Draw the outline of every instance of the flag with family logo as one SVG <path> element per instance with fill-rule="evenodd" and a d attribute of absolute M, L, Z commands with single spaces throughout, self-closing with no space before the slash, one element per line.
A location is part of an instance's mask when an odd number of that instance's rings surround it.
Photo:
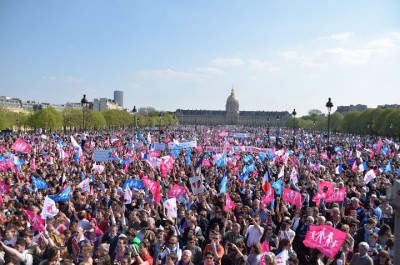
<path fill-rule="evenodd" d="M 144 185 L 142 181 L 135 179 L 130 179 L 126 180 L 122 186 L 123 189 L 127 189 L 129 187 L 131 189 L 143 189 L 144 187 Z"/>
<path fill-rule="evenodd" d="M 41 232 L 45 231 L 45 223 L 43 219 L 37 214 L 33 212 L 28 210 L 24 210 L 26 216 L 30 224 L 35 231 L 37 231 Z"/>
<path fill-rule="evenodd" d="M 128 186 L 126 190 L 125 188 L 124 195 L 124 204 L 131 204 L 132 200 L 132 192 Z"/>
<path fill-rule="evenodd" d="M 15 143 L 12 145 L 11 149 L 17 151 L 17 152 L 26 153 L 30 153 L 31 151 L 32 146 L 25 141 L 24 139 L 20 138 L 18 139 L 17 139 Z"/>
<path fill-rule="evenodd" d="M 183 194 L 188 191 L 188 189 L 177 184 L 174 184 L 174 185 L 171 189 L 168 194 L 168 198 L 173 198 L 180 199 Z"/>
<path fill-rule="evenodd" d="M 90 179 L 87 178 L 85 179 L 79 183 L 77 187 L 81 189 L 81 192 L 86 192 L 90 191 Z"/>
<path fill-rule="evenodd" d="M 49 195 L 48 197 L 54 201 L 58 202 L 65 201 L 69 201 L 70 199 L 71 187 L 69 186 L 62 191 L 62 192 L 57 195 Z"/>
<path fill-rule="evenodd" d="M 55 201 L 50 198 L 51 197 L 46 196 L 44 202 L 41 214 L 41 216 L 44 220 L 48 217 L 52 217 L 56 216 L 59 212 L 59 210 L 56 205 Z"/>
<path fill-rule="evenodd" d="M 262 203 L 263 205 L 267 205 L 269 203 L 274 200 L 274 189 L 271 187 L 269 187 L 268 191 L 267 189 L 266 195 L 261 198 Z"/>
<path fill-rule="evenodd" d="M 9 194 L 10 188 L 11 187 L 2 181 L 0 181 L 0 193 L 5 194 Z"/>
<path fill-rule="evenodd" d="M 364 178 L 365 184 L 367 184 L 371 181 L 376 178 L 376 177 L 375 173 L 373 169 L 369 170 L 365 175 Z"/>
<path fill-rule="evenodd" d="M 301 197 L 301 193 L 297 191 L 295 191 L 291 189 L 285 188 L 283 192 L 283 196 L 282 197 L 283 201 L 284 201 L 290 204 L 295 205 L 301 208 L 302 206 Z"/>
<path fill-rule="evenodd" d="M 320 226 L 311 226 L 307 232 L 305 240 L 303 241 L 304 245 L 311 248 L 315 248 L 321 251 L 326 257 L 333 259 L 339 251 L 342 245 L 347 237 L 347 233 L 344 232 L 330 226 L 326 225 Z"/>
<path fill-rule="evenodd" d="M 226 197 L 226 199 L 225 204 L 223 208 L 225 211 L 229 211 L 231 209 L 235 209 L 235 204 L 232 200 L 229 194 L 227 193 L 225 193 Z"/>
<path fill-rule="evenodd" d="M 143 183 L 153 195 L 155 200 L 157 204 L 159 204 L 161 200 L 161 187 L 159 183 L 148 178 L 147 176 L 143 175 L 142 177 L 142 181 Z"/>
<path fill-rule="evenodd" d="M 33 182 L 35 188 L 39 190 L 48 188 L 48 184 L 44 180 L 40 178 L 36 178 L 32 176 L 31 178 Z"/>
<path fill-rule="evenodd" d="M 346 193 L 346 187 L 342 187 L 344 188 L 334 190 L 330 195 L 325 198 L 325 202 L 340 202 L 344 201 L 344 200 Z"/>

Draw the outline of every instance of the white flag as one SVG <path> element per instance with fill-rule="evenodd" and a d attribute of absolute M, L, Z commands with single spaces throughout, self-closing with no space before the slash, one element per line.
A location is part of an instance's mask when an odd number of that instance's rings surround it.
<path fill-rule="evenodd" d="M 90 191 L 90 180 L 87 178 L 78 184 L 78 188 L 80 188 L 82 192 L 86 192 Z"/>
<path fill-rule="evenodd" d="M 288 250 L 284 250 L 282 251 L 277 255 L 276 256 L 276 264 L 279 265 L 286 265 L 287 263 L 288 257 L 289 259 Z"/>
<path fill-rule="evenodd" d="M 293 166 L 291 174 L 290 179 L 295 186 L 298 182 L 298 174 L 294 167 Z"/>
<path fill-rule="evenodd" d="M 151 144 L 152 142 L 151 135 L 149 131 L 147 137 L 148 144 Z"/>
<path fill-rule="evenodd" d="M 44 220 L 45 219 L 48 217 L 52 217 L 56 216 L 59 212 L 59 210 L 57 209 L 55 201 L 51 199 L 47 196 L 46 195 L 44 202 L 43 208 L 42 209 L 41 216 Z"/>
<path fill-rule="evenodd" d="M 177 203 L 176 198 L 172 198 L 167 200 L 163 203 L 164 208 L 168 209 L 167 210 L 167 216 L 169 217 L 176 218 L 177 216 Z"/>
<path fill-rule="evenodd" d="M 370 170 L 365 174 L 364 179 L 365 184 L 367 184 L 371 181 L 376 178 L 376 176 L 373 169 Z"/>
<path fill-rule="evenodd" d="M 105 167 L 106 166 L 95 164 L 94 164 L 92 168 L 93 171 L 93 168 L 96 172 L 100 174 L 104 171 Z"/>
<path fill-rule="evenodd" d="M 130 204 L 132 201 L 132 192 L 129 187 L 125 190 L 124 195 L 124 204 Z"/>
<path fill-rule="evenodd" d="M 281 169 L 279 174 L 278 175 L 278 179 L 284 177 L 285 170 L 285 166 L 283 165 Z"/>

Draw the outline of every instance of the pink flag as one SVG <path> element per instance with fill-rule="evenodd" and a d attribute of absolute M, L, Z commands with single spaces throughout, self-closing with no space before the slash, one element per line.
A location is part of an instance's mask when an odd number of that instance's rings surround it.
<path fill-rule="evenodd" d="M 223 137 L 227 136 L 226 135 L 226 130 L 223 130 L 222 132 L 218 134 L 218 136 Z"/>
<path fill-rule="evenodd" d="M 270 187 L 269 188 L 269 189 L 265 196 L 264 196 L 261 198 L 262 202 L 263 205 L 267 205 L 269 203 L 274 200 L 274 188 Z"/>
<path fill-rule="evenodd" d="M 161 174 L 164 178 L 166 176 L 169 171 L 173 169 L 173 167 L 174 159 L 170 156 L 164 156 L 161 161 L 160 164 L 160 168 Z"/>
<path fill-rule="evenodd" d="M 161 200 L 161 187 L 159 183 L 148 178 L 147 176 L 143 175 L 142 177 L 142 181 L 143 183 L 152 193 L 154 197 L 154 200 L 159 204 Z"/>
<path fill-rule="evenodd" d="M 171 189 L 169 193 L 168 194 L 168 198 L 174 198 L 179 199 L 184 193 L 188 191 L 188 189 L 181 186 L 177 184 L 175 184 Z"/>
<path fill-rule="evenodd" d="M 125 165 L 124 172 L 127 173 L 129 172 L 129 163 L 127 162 L 125 162 Z"/>
<path fill-rule="evenodd" d="M 321 158 L 325 160 L 329 160 L 328 155 L 326 153 L 322 153 L 321 156 Z"/>
<path fill-rule="evenodd" d="M 201 145 L 199 145 L 194 149 L 198 152 L 202 152 L 203 149 Z"/>
<path fill-rule="evenodd" d="M 327 193 L 325 194 L 329 195 L 333 192 L 334 188 L 334 186 L 332 182 L 328 181 L 326 181 L 320 180 L 319 184 L 318 185 L 319 190 L 322 192 Z"/>
<path fill-rule="evenodd" d="M 3 198 L 1 194 L 0 196 L 0 205 L 4 204 L 3 203 Z M 1 217 L 0 216 L 0 218 L 1 218 Z"/>
<path fill-rule="evenodd" d="M 203 159 L 202 164 L 202 166 L 210 167 L 211 165 L 210 166 L 210 161 L 207 159 Z"/>
<path fill-rule="evenodd" d="M 0 182 L 0 193 L 5 194 L 9 194 L 10 188 L 10 186 L 5 183 L 1 181 Z"/>
<path fill-rule="evenodd" d="M 352 171 L 357 171 L 357 164 L 355 159 L 354 162 L 352 166 Z"/>
<path fill-rule="evenodd" d="M 4 161 L 0 161 L 0 172 L 5 171 L 7 171 L 9 167 L 9 164 L 8 163 Z"/>
<path fill-rule="evenodd" d="M 343 187 L 343 188 L 336 190 L 325 199 L 325 202 L 340 202 L 344 201 L 344 200 L 346 193 L 346 187 Z"/>
<path fill-rule="evenodd" d="M 382 148 L 382 143 L 381 139 L 379 139 L 375 150 L 377 151 L 375 152 L 380 152 L 381 146 Z"/>
<path fill-rule="evenodd" d="M 31 158 L 30 165 L 31 170 L 36 171 L 36 167 L 35 160 L 34 157 L 32 160 Z"/>
<path fill-rule="evenodd" d="M 306 237 L 303 242 L 305 246 L 312 248 L 316 248 L 320 250 L 323 254 L 329 258 L 333 259 L 340 249 L 345 240 L 348 234 L 344 232 L 330 226 L 323 225 L 321 226 L 310 226 L 310 228 L 306 235 Z"/>
<path fill-rule="evenodd" d="M 301 208 L 302 206 L 301 197 L 301 193 L 293 190 L 291 189 L 285 188 L 283 192 L 283 198 L 282 196 L 283 201 L 284 201 L 297 206 Z"/>
<path fill-rule="evenodd" d="M 320 203 L 321 198 L 322 199 L 325 199 L 326 195 L 326 193 L 322 192 L 319 192 L 315 193 L 312 199 L 312 201 L 316 203 Z"/>
<path fill-rule="evenodd" d="M 41 232 L 45 231 L 45 229 L 44 224 L 45 224 L 44 220 L 40 216 L 33 212 L 28 210 L 24 210 L 25 213 L 27 217 L 29 222 L 34 230 Z"/>
<path fill-rule="evenodd" d="M 11 149 L 16 150 L 14 151 L 25 153 L 30 153 L 31 151 L 31 147 L 33 147 L 24 140 L 25 139 L 20 138 L 12 145 Z"/>
<path fill-rule="evenodd" d="M 268 252 L 270 252 L 270 249 L 268 243 L 265 241 L 264 240 L 261 244 L 262 250 L 263 253 Z"/>
<path fill-rule="evenodd" d="M 235 204 L 232 200 L 229 194 L 228 193 L 224 193 L 226 194 L 226 201 L 224 206 L 224 210 L 227 211 L 229 211 L 231 209 L 235 209 Z"/>

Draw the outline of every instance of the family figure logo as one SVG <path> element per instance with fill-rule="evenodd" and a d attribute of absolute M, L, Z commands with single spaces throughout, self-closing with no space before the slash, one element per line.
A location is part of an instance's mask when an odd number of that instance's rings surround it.
<path fill-rule="evenodd" d="M 324 226 L 310 226 L 310 230 L 307 232 L 305 240 L 303 241 L 305 246 L 312 248 L 316 248 L 320 250 L 323 254 L 330 258 L 334 258 L 340 249 L 347 236 L 346 233 L 334 228 L 330 226 L 322 225 Z"/>

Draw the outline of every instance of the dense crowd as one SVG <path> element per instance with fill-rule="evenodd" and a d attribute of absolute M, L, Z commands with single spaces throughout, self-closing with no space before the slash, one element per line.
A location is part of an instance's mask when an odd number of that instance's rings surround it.
<path fill-rule="evenodd" d="M 100 265 L 113 264 L 157 265 L 244 264 L 254 265 L 263 264 L 324 264 L 341 265 L 374 264 L 381 265 L 392 264 L 394 241 L 394 209 L 386 198 L 387 189 L 399 175 L 399 142 L 383 137 L 332 134 L 329 143 L 323 132 L 295 131 L 278 129 L 272 133 L 264 128 L 222 127 L 189 127 L 175 126 L 162 131 L 147 129 L 139 131 L 88 131 L 84 133 L 52 132 L 23 132 L 2 136 L 0 140 L 0 264 L 96 264 Z M 319 232 L 319 241 L 330 247 L 311 247 L 304 242 L 318 241 L 317 228 L 326 231 L 343 231 L 345 236 L 339 243 L 338 232 L 325 236 Z M 94 159 L 95 150 L 107 150 L 107 161 Z M 344 190 L 343 199 L 328 200 L 332 194 Z M 296 194 L 300 194 L 299 203 L 291 203 Z M 191 178 L 200 177 L 200 182 L 193 184 Z M 294 196 L 284 197 L 287 192 Z"/>

